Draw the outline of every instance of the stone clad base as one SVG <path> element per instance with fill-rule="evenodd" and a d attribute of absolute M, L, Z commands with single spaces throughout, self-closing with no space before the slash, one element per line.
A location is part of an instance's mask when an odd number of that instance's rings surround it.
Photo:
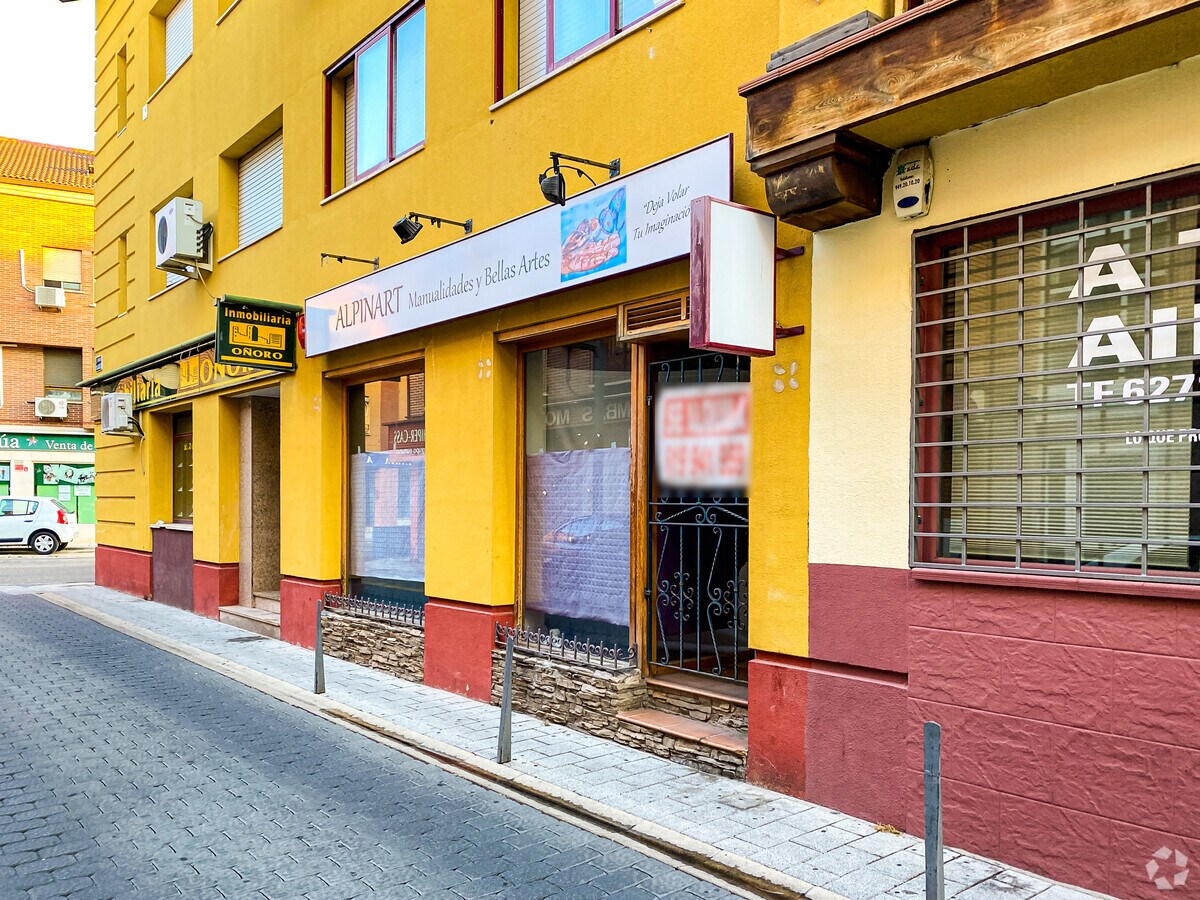
<path fill-rule="evenodd" d="M 324 652 L 331 656 L 379 670 L 409 681 L 420 683 L 424 680 L 424 631 L 414 626 L 373 620 L 326 611 L 322 620 Z"/>
<path fill-rule="evenodd" d="M 514 655 L 513 680 L 513 708 L 548 722 L 565 725 L 590 734 L 611 739 L 616 738 L 618 730 L 617 713 L 643 707 L 647 698 L 647 689 L 639 670 L 633 669 L 602 669 L 516 651 Z M 500 705 L 504 671 L 504 651 L 498 649 L 493 652 L 492 704 Z"/>
<path fill-rule="evenodd" d="M 650 707 L 715 725 L 731 728 L 745 733 L 748 728 L 748 707 L 715 697 L 704 696 L 678 689 L 670 689 L 651 683 L 648 686 Z"/>
<path fill-rule="evenodd" d="M 605 669 L 519 651 L 514 654 L 513 681 L 513 709 L 538 718 L 622 743 L 699 770 L 739 779 L 744 778 L 746 754 L 710 737 L 703 726 L 720 722 L 726 727 L 734 726 L 738 715 L 720 702 L 699 696 L 678 697 L 678 692 L 651 690 L 638 669 Z M 500 705 L 504 670 L 504 651 L 493 650 L 492 704 Z M 663 710 L 665 725 L 645 725 L 623 720 L 623 716 L 649 710 Z M 659 707 L 654 695 L 662 695 L 663 706 Z"/>
<path fill-rule="evenodd" d="M 705 735 L 680 732 L 673 733 L 665 728 L 649 727 L 631 722 L 622 721 L 614 739 L 618 742 L 704 772 L 744 781 L 746 770 L 746 753 L 729 746 L 713 746 Z"/>

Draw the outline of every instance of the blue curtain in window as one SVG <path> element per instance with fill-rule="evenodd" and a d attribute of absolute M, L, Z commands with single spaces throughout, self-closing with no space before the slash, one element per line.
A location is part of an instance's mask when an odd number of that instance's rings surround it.
<path fill-rule="evenodd" d="M 425 136 L 425 11 L 422 7 L 396 28 L 394 40 L 395 53 L 394 130 L 393 155 L 397 155 L 421 143 Z"/>
<path fill-rule="evenodd" d="M 388 41 L 384 36 L 359 54 L 356 73 L 357 171 L 361 173 L 384 162 L 388 153 Z"/>
<path fill-rule="evenodd" d="M 646 15 L 657 7 L 662 5 L 666 0 L 620 0 L 620 28 L 625 27 Z"/>
<path fill-rule="evenodd" d="M 610 22 L 611 8 L 610 0 L 553 0 L 553 11 L 554 63 L 559 62 L 597 40 L 606 36 L 613 30 Z"/>

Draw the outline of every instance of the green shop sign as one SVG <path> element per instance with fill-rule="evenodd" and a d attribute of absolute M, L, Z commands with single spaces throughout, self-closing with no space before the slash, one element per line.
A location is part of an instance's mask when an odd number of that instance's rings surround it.
<path fill-rule="evenodd" d="M 51 451 L 94 452 L 94 438 L 89 435 L 69 435 L 35 434 L 0 432 L 0 451 Z"/>
<path fill-rule="evenodd" d="M 294 371 L 296 367 L 296 323 L 301 310 L 297 307 L 265 301 L 225 295 L 218 303 L 216 330 L 216 363 L 224 365 L 239 365 L 278 371 Z"/>

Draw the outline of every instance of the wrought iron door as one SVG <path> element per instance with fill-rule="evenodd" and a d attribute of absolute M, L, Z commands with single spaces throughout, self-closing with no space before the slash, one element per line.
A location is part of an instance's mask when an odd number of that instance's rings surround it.
<path fill-rule="evenodd" d="M 747 639 L 748 585 L 748 497 L 744 494 L 691 494 L 660 486 L 655 478 L 654 439 L 649 440 L 648 548 L 647 621 L 651 662 L 654 667 L 684 671 L 744 682 L 750 654 Z M 649 367 L 650 405 L 663 385 L 749 381 L 749 360 L 745 357 L 715 353 L 694 354 L 652 362 Z"/>

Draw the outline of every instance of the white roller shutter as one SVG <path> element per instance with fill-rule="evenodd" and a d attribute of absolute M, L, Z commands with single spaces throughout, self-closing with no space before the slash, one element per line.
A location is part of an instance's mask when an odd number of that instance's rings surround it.
<path fill-rule="evenodd" d="M 54 281 L 63 286 L 70 285 L 82 286 L 82 252 L 78 250 L 59 249 L 46 247 L 43 251 L 43 282 Z"/>
<path fill-rule="evenodd" d="M 244 246 L 279 228 L 283 220 L 283 132 L 279 131 L 239 160 L 238 197 L 238 245 Z"/>
<path fill-rule="evenodd" d="M 165 74 L 168 79 L 191 55 L 193 42 L 193 0 L 181 0 L 168 14 L 165 21 Z"/>
<path fill-rule="evenodd" d="M 344 82 L 345 133 L 344 172 L 345 185 L 348 186 L 354 182 L 356 175 L 356 114 L 355 91 L 355 77 L 353 71 L 345 77 Z"/>
<path fill-rule="evenodd" d="M 547 0 L 520 0 L 518 14 L 519 37 L 518 42 L 518 88 L 522 88 L 538 80 L 546 74 L 548 45 L 547 40 Z"/>

